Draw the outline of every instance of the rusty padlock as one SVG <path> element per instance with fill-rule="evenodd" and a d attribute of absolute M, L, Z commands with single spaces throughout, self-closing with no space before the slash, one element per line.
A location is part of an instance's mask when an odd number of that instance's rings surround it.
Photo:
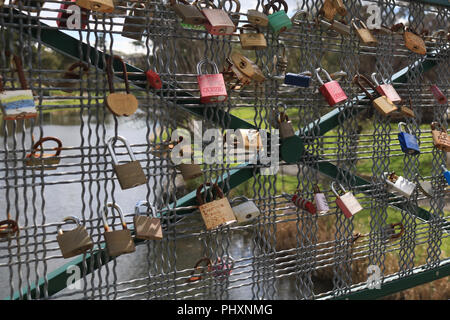
<path fill-rule="evenodd" d="M 81 83 L 78 81 L 70 81 L 73 80 L 78 80 L 82 79 L 83 76 L 88 73 L 89 69 L 89 65 L 80 61 L 72 64 L 64 74 L 63 79 L 69 81 L 64 81 L 60 82 L 59 86 L 63 87 L 62 91 L 69 92 L 74 91 L 66 88 L 72 88 L 77 86 Z M 74 70 L 79 69 L 78 72 Z"/>
<path fill-rule="evenodd" d="M 267 43 L 264 34 L 260 32 L 259 28 L 250 24 L 247 24 L 240 28 L 240 32 L 239 36 L 242 49 L 247 50 L 261 50 L 266 48 L 267 47 Z M 244 29 L 253 30 L 257 32 L 248 33 L 243 33 Z"/>
<path fill-rule="evenodd" d="M 410 28 L 406 26 L 402 23 L 398 23 L 398 24 L 393 25 L 391 29 L 394 32 L 398 32 L 402 33 L 404 39 L 405 45 L 409 50 L 413 52 L 421 55 L 425 55 L 426 53 L 426 46 L 424 40 L 416 33 Z"/>
<path fill-rule="evenodd" d="M 439 149 L 446 152 L 450 152 L 450 138 L 447 133 L 447 130 L 446 130 L 442 127 L 440 123 L 436 122 L 432 122 L 431 125 L 432 134 L 434 146 Z"/>
<path fill-rule="evenodd" d="M 150 240 L 161 240 L 163 237 L 162 228 L 160 219 L 156 217 L 156 208 L 145 201 L 138 201 L 135 206 L 134 226 L 135 228 L 135 237 L 139 239 Z M 151 212 L 151 217 L 148 216 L 149 211 Z"/>
<path fill-rule="evenodd" d="M 430 88 L 430 90 L 439 104 L 445 104 L 447 103 L 447 99 L 445 95 L 442 92 L 437 86 L 438 85 L 432 85 Z"/>
<path fill-rule="evenodd" d="M 214 62 L 209 60 L 206 58 L 197 63 L 197 79 L 199 87 L 200 93 L 200 103 L 212 103 L 225 102 L 228 97 L 223 75 L 219 72 L 217 66 Z M 202 65 L 207 64 L 212 65 L 214 70 L 215 74 L 202 74 Z"/>
<path fill-rule="evenodd" d="M 84 253 L 93 248 L 93 242 L 85 227 L 81 225 L 80 221 L 77 217 L 73 216 L 68 216 L 63 219 L 63 223 L 68 222 L 72 222 L 76 224 L 76 228 L 66 231 L 62 230 L 61 226 L 58 227 L 57 241 L 59 245 L 63 258 L 67 259 L 78 255 Z"/>
<path fill-rule="evenodd" d="M 45 170 L 56 170 L 58 166 L 53 166 L 60 163 L 60 159 L 59 156 L 61 152 L 62 148 L 62 141 L 55 137 L 43 137 L 33 145 L 32 149 L 32 153 L 26 155 L 25 162 L 26 166 L 35 167 L 47 166 L 42 169 Z M 57 147 L 53 149 L 57 151 L 53 154 L 47 154 L 40 152 L 43 148 L 43 143 L 49 141 L 53 141 L 57 143 Z"/>
<path fill-rule="evenodd" d="M 325 0 L 322 6 L 319 10 L 319 15 L 323 16 L 326 19 L 330 21 L 332 21 L 336 15 L 337 13 L 337 9 L 333 2 L 335 1 L 331 0 Z"/>
<path fill-rule="evenodd" d="M 197 7 L 207 19 L 205 26 L 208 32 L 213 35 L 232 35 L 236 29 L 236 27 L 234 23 L 229 16 L 226 11 L 217 8 L 212 2 L 203 0 L 205 1 L 197 1 L 194 3 Z M 199 5 L 206 2 L 207 7 L 203 8 Z"/>
<path fill-rule="evenodd" d="M 206 18 L 197 7 L 184 0 L 170 0 L 171 7 L 180 18 L 181 18 L 184 23 L 192 25 L 203 25 L 207 20 Z"/>
<path fill-rule="evenodd" d="M 124 219 L 122 209 L 115 203 L 107 203 L 107 205 L 103 208 L 102 213 L 102 219 L 105 231 L 103 234 L 105 239 L 106 243 L 107 250 L 109 255 L 113 257 L 128 253 L 131 253 L 135 251 L 135 245 L 131 235 L 131 231 L 127 227 L 126 223 Z M 117 211 L 121 220 L 122 230 L 110 230 L 107 220 L 107 212 L 110 207 Z"/>
<path fill-rule="evenodd" d="M 76 3 L 79 6 L 86 9 L 98 12 L 107 13 L 112 13 L 114 10 L 115 6 L 113 0 L 77 0 Z"/>
<path fill-rule="evenodd" d="M 142 41 L 142 37 L 143 33 L 146 28 L 146 7 L 144 3 L 134 2 L 128 10 L 129 10 L 128 16 L 125 18 L 123 27 L 121 35 L 128 38 L 139 41 Z"/>
<path fill-rule="evenodd" d="M 0 239 L 9 239 L 13 236 L 18 235 L 19 231 L 19 227 L 17 222 L 11 218 L 11 216 L 9 212 L 7 215 L 7 219 L 2 221 L 0 221 Z"/>
<path fill-rule="evenodd" d="M 367 27 L 364 22 L 357 18 L 353 18 L 351 23 L 357 34 L 362 43 L 369 46 L 376 46 L 378 42 L 376 38 L 375 38 Z M 359 28 L 358 26 L 359 23 Z"/>
<path fill-rule="evenodd" d="M 344 188 L 340 183 L 338 183 L 341 190 L 344 191 L 344 195 L 339 195 L 335 188 L 335 181 L 333 181 L 331 185 L 331 189 L 334 194 L 335 194 L 336 198 L 335 202 L 345 216 L 345 217 L 350 218 L 354 215 L 364 209 L 362 207 L 351 191 L 347 192 Z"/>

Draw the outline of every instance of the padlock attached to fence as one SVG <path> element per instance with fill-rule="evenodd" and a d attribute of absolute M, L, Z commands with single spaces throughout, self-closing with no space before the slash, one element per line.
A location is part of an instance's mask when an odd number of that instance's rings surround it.
<path fill-rule="evenodd" d="M 316 214 L 317 210 L 313 203 L 312 202 L 308 200 L 303 198 L 299 193 L 299 190 L 297 190 L 295 194 L 292 196 L 291 200 L 295 205 L 295 206 L 299 208 L 307 211 L 312 214 Z"/>
<path fill-rule="evenodd" d="M 33 145 L 32 149 L 32 153 L 26 155 L 25 162 L 26 166 L 37 167 L 55 165 L 59 164 L 60 160 L 59 156 L 61 152 L 62 148 L 62 141 L 55 137 L 43 137 Z M 57 143 L 57 147 L 53 148 L 57 151 L 53 154 L 49 154 L 43 153 L 41 151 L 43 148 L 43 143 L 48 141 L 53 141 Z M 43 170 L 56 170 L 58 166 L 52 166 L 50 167 L 44 167 Z"/>
<path fill-rule="evenodd" d="M 268 25 L 269 21 L 267 15 L 262 12 L 260 12 L 257 10 L 253 9 L 249 9 L 247 12 L 247 18 L 249 23 L 256 26 L 265 27 Z"/>
<path fill-rule="evenodd" d="M 445 104 L 447 103 L 447 99 L 445 95 L 442 92 L 437 86 L 438 85 L 432 85 L 430 88 L 430 90 L 439 104 Z"/>
<path fill-rule="evenodd" d="M 393 84 L 388 84 L 383 79 L 382 84 L 379 83 L 376 78 L 377 74 L 375 71 L 371 76 L 372 80 L 376 87 L 376 91 L 382 96 L 386 96 L 390 101 L 394 103 L 398 103 L 402 101 L 402 98 L 400 97 L 395 89 L 392 85 Z"/>
<path fill-rule="evenodd" d="M 134 226 L 135 232 L 135 237 L 139 239 L 150 240 L 161 240 L 163 237 L 162 228 L 160 219 L 156 217 L 156 208 L 148 203 L 147 201 L 138 201 L 135 206 Z M 149 211 L 151 212 L 151 216 L 147 216 Z"/>
<path fill-rule="evenodd" d="M 136 159 L 127 140 L 124 137 L 119 136 L 115 137 L 111 137 L 107 143 L 107 147 L 112 159 L 113 167 L 117 177 L 122 190 L 133 188 L 137 186 L 142 185 L 147 183 L 147 179 L 143 170 L 140 164 Z M 124 145 L 131 159 L 131 161 L 125 164 L 119 164 L 113 146 L 119 139 Z"/>
<path fill-rule="evenodd" d="M 76 4 L 81 7 L 90 10 L 98 12 L 107 13 L 111 13 L 113 12 L 115 7 L 114 4 L 113 0 L 76 0 Z"/>
<path fill-rule="evenodd" d="M 450 138 L 447 133 L 447 130 L 442 127 L 438 122 L 432 122 L 431 125 L 432 134 L 434 146 L 439 149 L 446 152 L 450 152 Z"/>
<path fill-rule="evenodd" d="M 228 97 L 226 88 L 223 76 L 218 70 L 217 66 L 214 62 L 207 59 L 202 59 L 197 65 L 197 72 L 198 74 L 197 79 L 200 91 L 200 103 L 210 103 L 225 102 Z M 212 65 L 214 69 L 215 74 L 201 74 L 201 67 L 206 63 Z"/>
<path fill-rule="evenodd" d="M 441 165 L 441 167 L 443 171 L 444 178 L 446 179 L 448 185 L 450 185 L 450 171 L 448 170 L 447 169 L 444 165 Z"/>
<path fill-rule="evenodd" d="M 345 217 L 350 218 L 356 214 L 364 209 L 362 207 L 356 198 L 350 190 L 348 193 L 340 183 L 338 183 L 340 188 L 344 193 L 341 197 L 335 189 L 335 183 L 337 183 L 333 181 L 331 185 L 331 189 L 333 193 L 334 193 L 336 197 L 335 201 L 337 205 L 341 210 Z"/>
<path fill-rule="evenodd" d="M 240 28 L 240 32 L 239 36 L 242 49 L 247 50 L 261 50 L 266 48 L 267 47 L 267 43 L 264 34 L 260 31 L 258 27 L 250 24 L 247 24 Z M 254 32 L 248 33 L 244 33 L 245 28 L 246 29 L 256 31 L 256 33 Z"/>
<path fill-rule="evenodd" d="M 71 2 L 70 4 L 65 3 L 61 3 L 60 10 L 56 21 L 58 28 L 70 28 L 70 22 L 72 18 L 73 20 L 73 15 L 76 14 L 74 11 L 71 11 L 71 7 L 75 6 L 76 0 L 67 0 Z M 78 8 L 80 16 L 80 24 L 79 28 L 84 30 L 89 22 L 89 16 L 90 12 L 87 9 L 76 6 L 75 8 Z"/>
<path fill-rule="evenodd" d="M 312 72 L 306 71 L 298 74 L 291 73 L 287 73 L 284 78 L 284 84 L 289 85 L 301 87 L 305 88 L 310 86 Z"/>
<path fill-rule="evenodd" d="M 288 116 L 285 112 L 281 112 L 279 115 L 278 124 L 279 122 L 279 128 L 280 138 L 283 140 L 295 136 L 295 132 L 291 122 Z"/>
<path fill-rule="evenodd" d="M 149 85 L 153 88 L 158 90 L 162 88 L 162 82 L 159 75 L 154 71 L 153 70 L 149 70 L 145 73 L 146 75 L 147 81 Z"/>
<path fill-rule="evenodd" d="M 78 81 L 70 81 L 73 80 L 81 80 L 83 76 L 87 74 L 89 70 L 89 65 L 80 61 L 72 64 L 64 74 L 62 79 L 65 79 L 59 83 L 59 86 L 63 87 L 62 91 L 69 92 L 74 91 L 70 89 L 65 89 L 68 88 L 72 88 L 76 87 L 81 83 Z M 70 80 L 68 81 L 63 81 L 65 80 Z"/>
<path fill-rule="evenodd" d="M 351 23 L 357 34 L 362 43 L 369 46 L 376 46 L 378 42 L 377 41 L 377 40 L 372 34 L 363 21 L 359 20 L 361 19 L 354 18 Z"/>
<path fill-rule="evenodd" d="M 236 29 L 236 26 L 227 13 L 227 12 L 221 9 L 217 9 L 215 5 L 211 1 L 206 1 L 208 8 L 201 8 L 200 3 L 205 1 L 196 2 L 195 3 L 207 20 L 205 26 L 208 32 L 213 35 L 232 35 Z"/>
<path fill-rule="evenodd" d="M 226 12 L 230 12 L 229 15 L 235 26 L 237 26 L 239 24 L 240 16 L 240 11 L 241 5 L 239 1 L 240 0 L 221 0 L 219 4 L 219 8 L 225 10 Z M 230 6 L 228 10 L 225 9 L 225 5 L 226 3 L 230 3 Z M 234 12 L 232 11 L 235 4 L 235 7 Z"/>
<path fill-rule="evenodd" d="M 235 198 L 231 201 L 232 209 L 236 218 L 238 223 L 245 223 L 250 221 L 256 218 L 260 215 L 260 211 L 254 202 L 243 196 Z"/>
<path fill-rule="evenodd" d="M 142 40 L 143 33 L 146 28 L 146 7 L 144 3 L 134 2 L 129 9 L 129 15 L 125 18 L 123 27 L 121 35 L 128 38 L 139 41 L 143 41 Z"/>
<path fill-rule="evenodd" d="M 260 68 L 251 60 L 239 53 L 235 51 L 231 53 L 230 58 L 234 66 L 244 75 L 257 83 L 261 83 L 266 80 Z"/>
<path fill-rule="evenodd" d="M 316 78 L 317 78 L 320 84 L 319 90 L 326 100 L 331 107 L 347 100 L 347 96 L 337 81 L 332 79 L 326 70 L 322 68 L 317 68 L 315 71 Z M 327 76 L 328 82 L 326 83 L 323 82 L 319 75 L 320 70 Z"/>
<path fill-rule="evenodd" d="M 413 99 L 409 98 L 409 107 L 408 107 L 405 105 L 401 105 L 399 108 L 400 113 L 404 116 L 412 118 L 415 118 L 415 114 L 413 109 L 412 106 L 412 100 Z"/>
<path fill-rule="evenodd" d="M 394 190 L 400 193 L 406 197 L 409 198 L 412 194 L 416 188 L 416 184 L 412 182 L 401 176 L 396 176 L 395 172 L 389 173 L 385 172 L 384 175 L 385 180 L 388 186 L 388 190 L 390 191 Z"/>
<path fill-rule="evenodd" d="M 403 122 L 400 122 L 398 125 L 399 130 L 398 139 L 400 143 L 401 148 L 404 153 L 411 155 L 420 154 L 420 150 L 419 145 L 417 139 L 411 132 L 407 125 Z M 404 126 L 409 132 L 402 131 L 402 126 Z"/>
<path fill-rule="evenodd" d="M 382 237 L 386 240 L 391 241 L 398 239 L 404 234 L 405 229 L 402 223 L 391 223 L 383 228 L 383 233 Z"/>
<path fill-rule="evenodd" d="M 316 185 L 314 187 L 314 200 L 317 211 L 317 212 L 321 214 L 326 213 L 330 210 L 328 204 L 328 202 L 324 193 L 321 192 L 319 187 L 320 186 Z"/>
<path fill-rule="evenodd" d="M 264 12 L 268 17 L 269 22 L 268 23 L 271 29 L 275 33 L 280 33 L 285 31 L 293 27 L 293 25 L 290 19 L 287 15 L 288 10 L 288 6 L 286 2 L 282 0 L 272 0 L 264 6 Z M 272 8 L 273 12 L 272 14 L 268 14 Z M 284 10 L 281 10 L 281 6 L 283 6 Z M 278 6 L 275 5 L 278 4 Z"/>
<path fill-rule="evenodd" d="M 117 204 L 109 203 L 102 209 L 102 219 L 105 231 L 103 234 L 105 239 L 106 243 L 107 250 L 109 255 L 113 257 L 118 256 L 124 254 L 131 253 L 135 251 L 135 245 L 131 235 L 131 231 L 128 229 L 124 219 L 122 210 Z M 121 220 L 122 230 L 110 230 L 107 220 L 107 215 L 108 208 L 113 208 L 113 212 L 117 211 Z"/>
<path fill-rule="evenodd" d="M 190 163 L 181 163 L 177 165 L 177 167 L 180 171 L 184 181 L 187 181 L 202 176 L 203 174 L 201 167 L 199 164 L 193 163 L 193 161 L 192 156 L 190 160 L 192 162 Z M 180 136 L 178 141 L 173 143 L 173 147 L 174 147 L 179 143 L 183 141 L 183 138 L 184 137 Z M 183 147 L 180 151 L 180 156 L 183 157 Z M 192 146 L 185 146 L 189 148 Z"/>
<path fill-rule="evenodd" d="M 349 36 L 351 33 L 351 28 L 344 20 L 340 21 L 336 20 L 333 20 L 331 24 L 330 29 L 335 31 L 344 36 Z"/>
<path fill-rule="evenodd" d="M 11 218 L 11 216 L 9 212 L 7 215 L 7 219 L 2 221 L 0 221 L 0 239 L 9 239 L 19 233 L 19 227 L 17 222 Z"/>
<path fill-rule="evenodd" d="M 196 193 L 197 201 L 199 205 L 199 209 L 205 224 L 207 230 L 211 230 L 223 226 L 230 225 L 237 222 L 232 209 L 228 200 L 224 195 L 222 190 L 217 184 L 208 182 L 199 186 Z M 208 203 L 204 203 L 201 193 L 204 186 L 212 186 L 216 192 L 217 195 L 220 199 L 212 201 Z"/>
<path fill-rule="evenodd" d="M 37 112 L 34 101 L 33 92 L 29 90 L 25 75 L 23 70 L 21 57 L 14 55 L 13 59 L 20 82 L 22 90 L 8 90 L 4 91 L 3 85 L 4 85 L 2 77 L 0 75 L 0 104 L 2 111 L 4 120 L 14 120 L 36 118 L 37 116 Z"/>
<path fill-rule="evenodd" d="M 326 19 L 330 21 L 332 21 L 336 15 L 337 13 L 337 9 L 333 2 L 333 0 L 325 0 L 322 6 L 319 10 L 319 15 L 323 16 Z"/>
<path fill-rule="evenodd" d="M 397 24 L 393 25 L 391 29 L 394 32 L 401 32 L 403 35 L 404 40 L 406 48 L 413 52 L 421 55 L 425 55 L 426 53 L 426 46 L 424 40 L 416 33 L 410 28 L 405 26 L 402 22 Z"/>
<path fill-rule="evenodd" d="M 93 248 L 93 242 L 85 227 L 81 225 L 80 221 L 77 217 L 73 216 L 68 216 L 63 219 L 63 223 L 68 222 L 72 222 L 76 224 L 76 228 L 67 231 L 63 231 L 61 225 L 58 229 L 57 241 L 59 245 L 62 255 L 65 259 L 69 258 L 85 253 Z"/>
<path fill-rule="evenodd" d="M 107 75 L 110 93 L 107 97 L 106 104 L 108 108 L 114 115 L 119 116 L 129 116 L 135 113 L 138 107 L 138 102 L 135 96 L 130 93 L 127 70 L 124 62 L 120 56 L 115 55 L 112 57 L 110 56 L 107 61 Z M 113 60 L 118 60 L 122 63 L 123 78 L 125 83 L 126 89 L 126 93 L 115 93 L 113 79 L 114 79 L 113 66 Z"/>
<path fill-rule="evenodd" d="M 206 18 L 197 7 L 184 0 L 170 0 L 171 7 L 175 12 L 182 20 L 184 23 L 192 25 L 203 25 L 207 20 Z"/>
<path fill-rule="evenodd" d="M 197 282 L 195 281 L 200 281 L 202 278 L 206 273 L 211 271 L 211 269 L 212 263 L 210 259 L 206 257 L 204 257 L 197 261 L 190 276 L 187 280 L 188 283 Z M 199 271 L 199 275 L 196 275 L 196 271 Z"/>

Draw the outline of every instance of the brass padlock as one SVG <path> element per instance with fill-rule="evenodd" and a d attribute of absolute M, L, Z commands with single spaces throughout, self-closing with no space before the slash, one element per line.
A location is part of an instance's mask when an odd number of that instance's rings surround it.
<path fill-rule="evenodd" d="M 352 19 L 352 25 L 356 32 L 359 38 L 363 43 L 364 44 L 370 46 L 376 46 L 377 44 L 377 40 L 372 34 L 365 24 L 359 19 L 356 18 Z M 359 22 L 360 27 L 356 26 Z"/>
<path fill-rule="evenodd" d="M 114 4 L 113 0 L 77 0 L 76 3 L 79 6 L 86 9 L 98 12 L 108 13 L 112 13 L 113 12 L 115 7 Z"/>
<path fill-rule="evenodd" d="M 332 21 L 336 15 L 337 13 L 337 9 L 333 2 L 335 1 L 333 0 L 325 0 L 322 6 L 319 11 L 319 15 L 323 16 L 326 19 L 330 21 Z"/>
<path fill-rule="evenodd" d="M 442 127 L 440 123 L 436 122 L 432 122 L 431 125 L 432 134 L 434 146 L 439 149 L 448 152 L 450 152 L 450 138 L 447 133 L 447 130 L 446 130 Z"/>
<path fill-rule="evenodd" d="M 63 222 L 71 221 L 77 225 L 77 227 L 71 230 L 67 231 L 62 230 L 61 225 L 58 229 L 57 239 L 62 255 L 65 259 L 73 257 L 78 255 L 84 253 L 93 248 L 93 244 L 92 240 L 85 227 L 80 224 L 80 220 L 74 216 L 69 216 L 65 218 L 64 217 Z"/>
<path fill-rule="evenodd" d="M 74 91 L 66 88 L 72 88 L 77 86 L 81 83 L 78 81 L 69 81 L 72 80 L 78 80 L 82 79 L 83 75 L 87 74 L 89 70 L 89 65 L 80 61 L 71 65 L 65 73 L 64 72 L 63 79 L 66 80 L 70 80 L 68 81 L 64 81 L 60 82 L 59 86 L 63 87 L 62 91 L 69 92 Z M 79 69 L 78 72 L 74 70 Z"/>
<path fill-rule="evenodd" d="M 247 12 L 247 18 L 249 23 L 258 26 L 265 27 L 268 25 L 269 21 L 267 15 L 262 12 L 257 11 L 259 10 L 249 9 Z"/>
<path fill-rule="evenodd" d="M 399 109 L 400 113 L 404 116 L 408 117 L 415 118 L 415 114 L 412 108 L 412 100 L 413 99 L 409 98 L 409 107 L 408 107 L 405 105 L 400 106 Z"/>
<path fill-rule="evenodd" d="M 205 17 L 197 7 L 184 0 L 171 0 L 170 2 L 172 8 L 175 12 L 182 20 L 184 23 L 192 25 L 203 25 L 207 20 Z"/>
<path fill-rule="evenodd" d="M 43 137 L 33 145 L 32 149 L 32 153 L 26 155 L 25 162 L 26 166 L 37 167 L 41 167 L 42 165 L 46 166 L 59 164 L 60 160 L 59 156 L 61 152 L 62 148 L 62 141 L 55 137 Z M 49 141 L 55 141 L 58 146 L 53 149 L 57 151 L 53 154 L 47 154 L 40 152 L 43 148 L 43 143 Z M 50 167 L 44 167 L 43 170 L 56 170 L 58 166 L 52 166 Z M 41 147 L 42 149 L 38 148 Z"/>
<path fill-rule="evenodd" d="M 239 36 L 242 49 L 247 50 L 261 50 L 266 48 L 267 47 L 267 43 L 264 34 L 260 32 L 259 28 L 250 24 L 247 24 L 242 27 L 241 27 Z M 251 29 L 256 31 L 256 33 L 244 33 L 242 32 L 246 29 Z"/>
<path fill-rule="evenodd" d="M 227 86 L 230 90 L 238 90 L 242 89 L 245 85 L 247 85 L 251 83 L 251 78 L 250 78 L 241 72 L 233 63 L 230 58 L 226 58 L 226 62 L 227 64 L 224 68 L 222 72 L 223 76 Z"/>
<path fill-rule="evenodd" d="M 288 116 L 285 112 L 281 112 L 279 116 L 278 123 L 279 121 L 279 129 L 280 137 L 282 140 L 295 136 L 295 132 L 291 122 L 290 121 Z"/>
<path fill-rule="evenodd" d="M 135 229 L 135 237 L 139 239 L 150 240 L 161 240 L 163 237 L 161 222 L 159 218 L 155 217 L 156 213 L 156 207 L 152 206 L 146 201 L 140 201 L 136 204 L 135 209 L 134 223 Z M 147 216 L 149 211 L 151 212 L 151 217 Z"/>
<path fill-rule="evenodd" d="M 234 66 L 242 73 L 253 80 L 258 83 L 265 81 L 265 78 L 262 72 L 258 66 L 252 61 L 238 52 L 233 52 L 231 55 L 231 60 Z"/>
<path fill-rule="evenodd" d="M 142 168 L 140 164 L 136 159 L 127 140 L 124 137 L 118 136 L 116 137 L 111 137 L 107 143 L 107 147 L 111 156 L 113 164 L 113 167 L 119 181 L 122 190 L 133 188 L 137 186 L 142 185 L 147 183 L 147 179 Z M 125 164 L 119 164 L 114 151 L 113 146 L 118 139 L 123 142 L 131 159 L 131 161 Z"/>
<path fill-rule="evenodd" d="M 131 235 L 131 231 L 127 227 L 123 215 L 121 208 L 115 203 L 109 203 L 102 209 L 102 219 L 105 231 L 103 234 L 105 239 L 106 243 L 107 250 L 109 255 L 113 257 L 118 256 L 122 254 L 131 253 L 135 251 L 135 245 Z M 110 230 L 107 220 L 106 214 L 109 207 L 115 209 L 119 214 L 123 230 Z"/>
<path fill-rule="evenodd" d="M 19 228 L 18 224 L 14 219 L 13 221 L 9 212 L 7 215 L 7 219 L 2 221 L 0 221 L 0 239 L 9 239 L 13 236 L 15 235 L 17 236 L 19 232 Z"/>
<path fill-rule="evenodd" d="M 198 187 L 196 194 L 198 205 L 199 203 L 199 209 L 205 224 L 207 230 L 211 230 L 223 226 L 230 225 L 237 222 L 232 209 L 228 200 L 224 195 L 222 190 L 217 184 L 208 182 Z M 208 203 L 204 203 L 201 193 L 204 186 L 212 186 L 215 190 L 217 195 L 220 199 Z"/>
<path fill-rule="evenodd" d="M 125 37 L 139 41 L 142 41 L 142 37 L 143 33 L 146 28 L 146 6 L 142 3 L 134 2 L 129 9 L 129 15 L 125 18 L 123 27 L 121 35 Z"/>

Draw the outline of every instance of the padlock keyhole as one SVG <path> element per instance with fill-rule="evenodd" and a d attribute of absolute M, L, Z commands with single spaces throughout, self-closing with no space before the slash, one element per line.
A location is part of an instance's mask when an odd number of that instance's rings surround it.
<path fill-rule="evenodd" d="M 247 214 L 246 217 L 246 219 L 248 219 L 252 218 L 252 214 Z"/>

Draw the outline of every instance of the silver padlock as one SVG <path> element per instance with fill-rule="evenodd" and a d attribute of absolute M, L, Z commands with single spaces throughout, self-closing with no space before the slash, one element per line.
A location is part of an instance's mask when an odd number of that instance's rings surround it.
<path fill-rule="evenodd" d="M 254 219 L 260 215 L 260 211 L 259 209 L 254 202 L 249 200 L 246 196 L 241 196 L 236 198 L 231 201 L 232 209 L 235 215 L 238 222 L 239 223 L 244 223 L 250 221 Z M 236 203 L 240 203 L 234 206 L 232 206 Z"/>
<path fill-rule="evenodd" d="M 335 189 L 335 181 L 333 181 L 331 185 L 331 189 L 334 194 L 335 194 L 336 198 L 336 203 L 343 213 L 347 218 L 351 218 L 354 215 L 364 209 L 362 207 L 356 198 L 352 193 L 351 191 L 347 192 L 341 184 L 339 182 L 339 185 L 342 191 L 344 191 L 344 195 L 340 196 Z"/>
<path fill-rule="evenodd" d="M 159 218 L 155 217 L 156 213 L 156 208 L 148 203 L 149 202 L 144 200 L 136 202 L 135 211 L 134 221 L 135 231 L 135 237 L 139 239 L 150 240 L 161 240 L 163 236 L 161 222 Z M 147 216 L 148 212 L 151 212 L 151 217 Z"/>
<path fill-rule="evenodd" d="M 388 190 L 390 191 L 394 190 L 400 193 L 406 197 L 409 198 L 412 194 L 416 188 L 416 184 L 412 182 L 409 181 L 401 176 L 399 176 L 395 175 L 395 171 L 389 174 L 388 172 L 384 172 L 384 177 L 388 186 Z"/>
<path fill-rule="evenodd" d="M 109 203 L 102 209 L 102 218 L 105 230 L 104 235 L 106 243 L 108 254 L 113 257 L 118 256 L 122 254 L 131 253 L 135 251 L 135 245 L 133 240 L 131 236 L 131 231 L 127 227 L 121 208 L 117 204 Z M 111 207 L 116 210 L 119 214 L 123 230 L 111 230 L 107 222 L 106 214 L 109 207 Z"/>
<path fill-rule="evenodd" d="M 70 221 L 75 223 L 77 227 L 71 230 L 65 231 L 62 230 L 61 225 L 58 230 L 57 240 L 62 254 L 65 259 L 70 258 L 78 255 L 84 253 L 93 248 L 93 244 L 92 240 L 84 226 L 80 225 L 80 220 L 74 216 L 69 216 L 65 218 L 64 217 L 63 222 L 67 222 Z"/>
<path fill-rule="evenodd" d="M 327 213 L 329 210 L 328 202 L 324 193 L 321 192 L 318 185 L 315 185 L 314 188 L 314 199 L 316 207 L 318 213 Z"/>

